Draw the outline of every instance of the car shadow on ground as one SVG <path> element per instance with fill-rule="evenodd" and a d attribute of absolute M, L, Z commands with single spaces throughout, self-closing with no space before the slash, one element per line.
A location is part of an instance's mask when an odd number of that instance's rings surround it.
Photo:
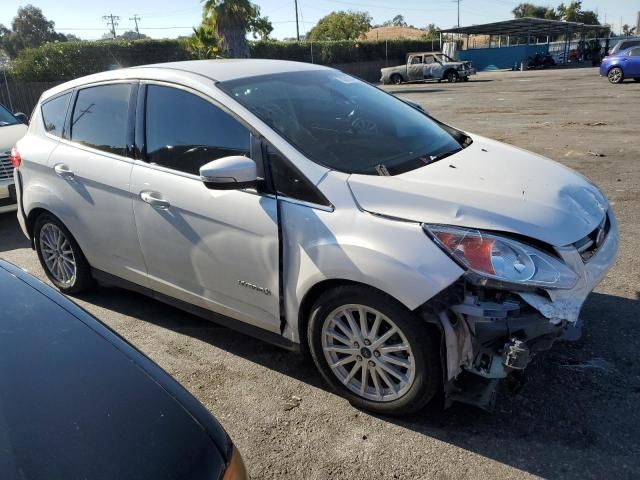
<path fill-rule="evenodd" d="M 0 214 L 0 253 L 21 248 L 30 248 L 30 242 L 24 235 L 21 230 L 15 212 L 7 212 L 9 213 Z"/>
<path fill-rule="evenodd" d="M 458 404 L 444 411 L 439 405 L 431 405 L 418 414 L 401 418 L 378 417 L 382 420 L 476 453 L 530 473 L 548 478 L 574 478 L 635 477 L 640 471 L 638 434 L 640 422 L 636 411 L 640 402 L 640 369 L 637 365 L 637 350 L 640 345 L 640 329 L 636 320 L 640 317 L 640 301 L 596 293 L 591 295 L 583 310 L 583 317 L 587 326 L 584 336 L 576 343 L 557 343 L 550 351 L 540 354 L 529 368 L 528 381 L 516 396 L 501 392 L 496 409 L 492 414 L 473 407 Z M 86 301 L 198 339 L 275 371 L 324 390 L 328 388 L 309 359 L 301 354 L 288 352 L 199 318 L 138 294 L 115 288 L 101 288 L 80 297 Z"/>

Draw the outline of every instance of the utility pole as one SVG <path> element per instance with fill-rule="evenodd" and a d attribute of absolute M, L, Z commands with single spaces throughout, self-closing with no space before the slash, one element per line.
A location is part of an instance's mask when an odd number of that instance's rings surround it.
<path fill-rule="evenodd" d="M 460 4 L 461 0 L 451 0 L 453 4 L 454 3 L 457 3 L 457 27 L 460 27 Z"/>
<path fill-rule="evenodd" d="M 119 19 L 121 18 L 118 16 L 114 16 L 113 14 L 109 14 L 102 17 L 107 23 L 108 27 L 110 24 L 110 31 L 114 40 L 116 37 L 116 32 L 115 28 L 118 24 Z"/>
<path fill-rule="evenodd" d="M 137 34 L 138 39 L 140 39 L 140 34 L 138 25 L 138 21 L 142 19 L 139 15 L 135 14 L 134 15 L 134 16 L 129 18 L 129 20 L 133 20 L 135 23 L 135 30 Z"/>
<path fill-rule="evenodd" d="M 296 23 L 297 40 L 299 43 L 300 39 L 299 28 L 298 9 L 298 4 L 297 0 L 294 0 L 295 7 Z"/>

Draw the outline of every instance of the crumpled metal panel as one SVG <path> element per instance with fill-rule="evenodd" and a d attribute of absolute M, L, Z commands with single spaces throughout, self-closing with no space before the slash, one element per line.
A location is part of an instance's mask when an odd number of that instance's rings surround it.
<path fill-rule="evenodd" d="M 569 290 L 547 290 L 550 300 L 538 294 L 520 292 L 519 296 L 553 323 L 557 324 L 564 320 L 574 324 L 578 321 L 581 308 L 589 293 L 598 285 L 615 262 L 619 244 L 619 235 L 615 218 L 610 210 L 609 215 L 611 226 L 608 234 L 604 242 L 598 251 L 587 263 L 583 262 L 581 256 L 575 248 L 571 247 L 558 248 L 556 249 L 568 266 L 578 273 L 579 279 L 575 287 Z"/>

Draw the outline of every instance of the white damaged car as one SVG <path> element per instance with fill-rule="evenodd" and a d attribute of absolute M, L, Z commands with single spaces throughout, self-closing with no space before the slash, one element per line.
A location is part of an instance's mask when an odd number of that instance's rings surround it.
<path fill-rule="evenodd" d="M 11 162 L 11 147 L 27 132 L 27 118 L 25 114 L 21 113 L 12 113 L 2 105 L 0 103 L 0 214 L 17 210 L 16 197 L 16 192 L 14 184 L 13 166 Z"/>
<path fill-rule="evenodd" d="M 308 351 L 328 384 L 358 407 L 386 414 L 405 414 L 419 409 L 444 389 L 444 399 L 491 407 L 499 380 L 520 375 L 536 352 L 549 348 L 555 340 L 579 337 L 581 304 L 614 263 L 619 242 L 615 216 L 602 191 L 582 175 L 541 156 L 450 127 L 373 86 L 332 69 L 310 64 L 265 60 L 220 60 L 163 64 L 106 72 L 59 85 L 42 96 L 27 133 L 12 153 L 20 206 L 18 218 L 50 280 L 63 292 L 76 293 L 92 286 L 95 281 L 123 286 L 292 350 Z"/>

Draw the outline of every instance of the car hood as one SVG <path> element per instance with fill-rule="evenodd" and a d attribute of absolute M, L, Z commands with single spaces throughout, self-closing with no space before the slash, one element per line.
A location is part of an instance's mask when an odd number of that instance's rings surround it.
<path fill-rule="evenodd" d="M 608 201 L 596 186 L 580 174 L 556 162 L 527 151 L 478 136 L 472 136 L 473 143 L 458 153 L 427 166 L 396 176 L 350 175 L 348 182 L 355 200 L 361 208 L 372 213 L 418 222 L 453 225 L 519 234 L 556 246 L 568 245 L 591 233 L 604 217 Z"/>
<path fill-rule="evenodd" d="M 11 150 L 12 146 L 21 138 L 25 135 L 28 129 L 27 125 L 21 124 L 17 124 L 15 125 L 10 125 L 0 126 L 0 154 Z"/>

